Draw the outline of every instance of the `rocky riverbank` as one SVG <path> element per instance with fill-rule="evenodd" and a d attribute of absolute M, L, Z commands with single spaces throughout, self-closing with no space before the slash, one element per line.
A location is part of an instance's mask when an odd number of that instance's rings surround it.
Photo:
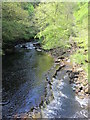
<path fill-rule="evenodd" d="M 86 98 L 87 99 L 89 99 L 90 91 L 90 86 L 88 82 L 88 78 L 87 80 L 88 76 L 86 72 L 85 74 L 85 72 L 82 68 L 82 65 L 76 64 L 71 62 L 69 56 L 75 52 L 76 52 L 77 48 L 78 50 L 76 43 L 75 43 L 67 50 L 63 50 L 62 53 L 60 49 L 55 49 L 51 51 L 51 54 L 54 56 L 55 60 L 55 64 L 58 64 L 65 67 L 65 66 L 69 66 L 67 68 L 67 72 L 70 78 L 69 84 L 70 83 L 73 89 L 73 91 L 75 91 L 76 96 L 80 99 L 82 100 Z"/>

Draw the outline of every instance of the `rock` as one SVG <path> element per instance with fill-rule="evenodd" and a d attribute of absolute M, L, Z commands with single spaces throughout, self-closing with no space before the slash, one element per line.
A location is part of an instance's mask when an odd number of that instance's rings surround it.
<path fill-rule="evenodd" d="M 77 69 L 78 72 L 82 72 L 84 70 L 81 68 L 82 67 L 78 68 Z"/>
<path fill-rule="evenodd" d="M 85 96 L 83 95 L 78 96 L 80 99 L 84 99 Z"/>
<path fill-rule="evenodd" d="M 32 115 L 32 118 L 41 118 L 41 113 L 39 112 L 35 113 Z"/>
<path fill-rule="evenodd" d="M 26 45 L 22 45 L 21 48 L 27 48 Z"/>
<path fill-rule="evenodd" d="M 84 61 L 88 63 L 88 60 L 86 60 Z"/>
<path fill-rule="evenodd" d="M 84 90 L 81 90 L 81 94 L 83 95 L 84 94 Z"/>
<path fill-rule="evenodd" d="M 76 91 L 76 88 L 73 88 L 73 91 Z"/>
<path fill-rule="evenodd" d="M 70 59 L 68 59 L 67 62 L 70 62 Z"/>
<path fill-rule="evenodd" d="M 54 98 L 54 96 L 49 96 L 49 101 L 52 101 Z"/>
<path fill-rule="evenodd" d="M 86 81 L 85 81 L 83 82 L 83 86 L 85 86 L 89 83 Z"/>
<path fill-rule="evenodd" d="M 71 84 L 75 82 L 72 80 L 69 81 L 70 85 Z"/>
<path fill-rule="evenodd" d="M 66 51 L 68 52 L 72 51 L 70 50 L 70 49 Z"/>
<path fill-rule="evenodd" d="M 79 48 L 84 49 L 84 46 L 79 46 Z"/>
<path fill-rule="evenodd" d="M 74 74 L 76 75 L 80 75 L 78 74 L 80 73 L 75 71 Z"/>
<path fill-rule="evenodd" d="M 43 51 L 41 49 L 37 48 L 36 50 L 40 52 Z"/>
<path fill-rule="evenodd" d="M 43 100 L 41 100 L 41 104 L 40 102 L 39 106 L 40 108 L 43 104 Z"/>
<path fill-rule="evenodd" d="M 55 59 L 55 63 L 57 63 L 61 61 L 60 59 Z"/>
<path fill-rule="evenodd" d="M 60 56 L 62 57 L 58 57 L 58 59 L 64 59 L 66 57 Z"/>
<path fill-rule="evenodd" d="M 47 82 L 51 85 L 53 84 L 49 81 Z"/>
<path fill-rule="evenodd" d="M 37 43 L 33 43 L 33 44 L 35 47 L 40 46 L 41 46 L 40 42 L 35 42 Z"/>
<path fill-rule="evenodd" d="M 49 98 L 46 102 L 47 105 L 50 103 Z"/>
<path fill-rule="evenodd" d="M 83 96 L 84 95 L 84 91 L 82 91 L 78 92 L 79 97 L 80 96 Z"/>
<path fill-rule="evenodd" d="M 46 105 L 46 101 L 45 100 L 43 106 L 45 109 Z"/>
<path fill-rule="evenodd" d="M 88 88 L 86 88 L 85 91 L 85 93 L 88 93 Z"/>
<path fill-rule="evenodd" d="M 75 81 L 76 85 L 80 84 L 80 81 L 76 81 L 76 83 Z"/>
<path fill-rule="evenodd" d="M 28 118 L 32 118 L 32 114 L 30 113 L 28 113 Z"/>
<path fill-rule="evenodd" d="M 77 95 L 79 91 L 77 88 L 75 92 Z"/>

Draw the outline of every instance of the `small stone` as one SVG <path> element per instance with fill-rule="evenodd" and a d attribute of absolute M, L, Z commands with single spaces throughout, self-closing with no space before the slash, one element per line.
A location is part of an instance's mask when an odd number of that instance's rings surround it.
<path fill-rule="evenodd" d="M 80 72 L 84 70 L 82 68 L 78 68 L 77 71 Z"/>
<path fill-rule="evenodd" d="M 83 86 L 86 86 L 88 84 L 85 80 L 83 83 Z"/>
<path fill-rule="evenodd" d="M 84 94 L 84 90 L 81 90 L 81 94 Z"/>
<path fill-rule="evenodd" d="M 75 89 L 77 88 L 73 88 L 73 91 L 77 90 Z"/>
<path fill-rule="evenodd" d="M 85 96 L 84 95 L 80 95 L 79 97 L 80 99 L 84 99 Z"/>
<path fill-rule="evenodd" d="M 27 48 L 26 45 L 22 45 L 21 48 Z"/>
<path fill-rule="evenodd" d="M 77 95 L 79 91 L 78 90 L 77 88 L 75 92 Z"/>
<path fill-rule="evenodd" d="M 79 97 L 80 96 L 83 96 L 84 95 L 84 91 L 82 91 L 78 92 Z"/>
<path fill-rule="evenodd" d="M 55 63 L 58 63 L 62 60 L 59 59 L 55 59 Z"/>
<path fill-rule="evenodd" d="M 81 81 L 78 81 L 77 80 L 76 85 L 81 83 L 79 82 Z"/>
<path fill-rule="evenodd" d="M 70 59 L 68 59 L 67 62 L 70 62 Z"/>
<path fill-rule="evenodd" d="M 32 116 L 32 118 L 41 118 L 41 115 L 39 111 L 38 113 L 34 113 Z"/>
<path fill-rule="evenodd" d="M 85 93 L 88 93 L 88 88 L 86 88 L 85 91 Z"/>
<path fill-rule="evenodd" d="M 70 50 L 70 49 L 66 51 L 68 52 L 72 51 Z"/>
<path fill-rule="evenodd" d="M 43 50 L 37 48 L 36 50 L 40 52 Z"/>

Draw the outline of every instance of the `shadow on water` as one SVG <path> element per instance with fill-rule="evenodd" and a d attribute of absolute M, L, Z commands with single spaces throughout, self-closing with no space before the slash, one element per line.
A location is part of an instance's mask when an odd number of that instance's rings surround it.
<path fill-rule="evenodd" d="M 50 69 L 53 64 L 53 59 L 47 54 L 43 52 L 39 52 L 37 51 L 33 48 L 28 50 L 23 48 L 17 47 L 16 49 L 16 53 L 12 55 L 3 56 L 3 74 L 2 74 L 3 79 L 2 83 L 3 87 L 3 94 L 2 99 L 4 104 L 3 105 L 2 114 L 3 112 L 3 117 L 8 117 L 12 116 L 16 114 L 19 114 L 27 112 L 34 106 L 38 106 L 40 102 L 40 98 L 44 95 L 45 89 L 45 84 L 46 80 L 45 79 L 45 75 L 49 69 Z M 27 43 L 30 44 L 32 43 Z"/>

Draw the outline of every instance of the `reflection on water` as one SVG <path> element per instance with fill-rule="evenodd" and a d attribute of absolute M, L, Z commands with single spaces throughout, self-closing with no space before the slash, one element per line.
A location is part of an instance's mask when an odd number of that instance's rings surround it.
<path fill-rule="evenodd" d="M 18 113 L 21 113 L 28 112 L 32 106 L 36 106 L 39 104 L 41 96 L 43 96 L 45 91 L 45 75 L 47 72 L 51 67 L 53 63 L 53 59 L 45 53 L 39 52 L 36 51 L 32 45 L 30 46 L 31 43 L 28 43 L 27 45 L 29 44 L 29 49 L 20 48 L 20 46 L 17 46 L 16 49 L 16 53 L 12 55 L 3 56 L 3 97 L 3 103 L 7 103 L 8 104 L 4 104 L 3 109 L 3 116 L 10 116 L 14 115 Z M 30 48 L 33 47 L 32 49 Z"/>

